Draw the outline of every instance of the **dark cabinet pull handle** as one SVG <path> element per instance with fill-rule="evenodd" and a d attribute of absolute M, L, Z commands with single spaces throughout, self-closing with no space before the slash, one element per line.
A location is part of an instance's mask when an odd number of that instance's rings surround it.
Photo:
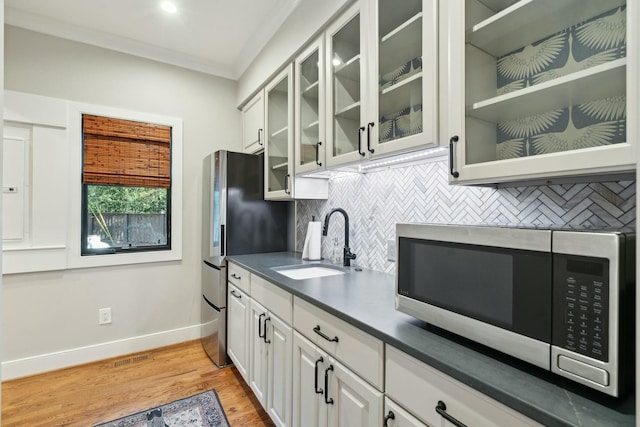
<path fill-rule="evenodd" d="M 234 273 L 230 276 L 233 278 L 239 280 L 241 280 L 241 276 L 238 276 L 238 275 Z"/>
<path fill-rule="evenodd" d="M 328 395 L 328 382 L 329 376 L 328 372 L 334 370 L 334 369 L 333 365 L 330 365 L 325 371 L 324 387 L 325 403 L 328 404 L 332 404 L 334 403 L 333 398 L 329 398 Z"/>
<path fill-rule="evenodd" d="M 289 186 L 289 183 L 291 175 L 289 174 L 288 173 L 285 177 L 285 187 L 284 189 L 285 193 L 290 195 L 291 194 Z"/>
<path fill-rule="evenodd" d="M 264 145 L 262 141 L 261 143 L 261 134 L 263 131 L 262 127 L 261 129 L 260 127 L 258 130 L 258 144 L 260 145 Z"/>
<path fill-rule="evenodd" d="M 266 338 L 267 334 L 267 322 L 270 321 L 270 317 L 266 317 L 264 321 L 264 334 L 263 339 L 266 344 L 268 344 L 272 342 Z"/>
<path fill-rule="evenodd" d="M 323 389 L 319 389 L 318 386 L 318 364 L 324 362 L 323 357 L 320 357 L 315 363 L 315 372 L 314 385 L 315 393 L 318 394 L 323 394 Z"/>
<path fill-rule="evenodd" d="M 384 427 L 388 427 L 388 421 L 390 420 L 394 420 L 395 418 L 395 413 L 394 415 L 393 411 L 389 411 L 387 415 L 384 418 Z"/>
<path fill-rule="evenodd" d="M 315 144 L 315 149 L 316 163 L 318 166 L 322 166 L 322 162 L 319 161 L 319 147 L 323 144 L 320 141 Z"/>
<path fill-rule="evenodd" d="M 312 329 L 317 334 L 319 335 L 326 340 L 332 342 L 339 342 L 339 338 L 336 336 L 335 336 L 332 338 L 331 338 L 322 332 L 321 331 L 320 325 L 318 325 Z"/>
<path fill-rule="evenodd" d="M 367 148 L 370 153 L 373 154 L 375 150 L 371 148 L 371 129 L 375 124 L 374 122 L 370 122 L 367 126 Z"/>
<path fill-rule="evenodd" d="M 240 299 L 243 297 L 240 295 L 235 293 L 235 290 L 231 290 L 231 295 L 238 299 Z"/>
<path fill-rule="evenodd" d="M 265 328 L 265 332 L 263 337 L 262 328 L 262 318 L 266 316 L 266 313 L 263 313 L 259 315 L 258 323 L 259 329 L 258 331 L 259 337 L 264 339 L 266 335 L 266 330 Z"/>
<path fill-rule="evenodd" d="M 361 139 L 362 133 L 365 129 L 365 127 L 360 127 L 358 131 L 358 153 L 362 156 L 364 157 L 366 154 L 365 152 L 361 150 Z"/>
<path fill-rule="evenodd" d="M 449 156 L 450 154 L 449 161 L 450 171 L 451 175 L 455 178 L 459 178 L 459 172 L 455 171 L 454 168 L 454 142 L 458 142 L 459 138 L 457 135 L 450 137 L 449 148 Z"/>
<path fill-rule="evenodd" d="M 467 427 L 466 425 L 447 413 L 446 410 L 447 409 L 446 404 L 442 401 L 438 401 L 437 405 L 435 408 L 436 412 L 439 414 L 448 421 L 458 427 Z"/>

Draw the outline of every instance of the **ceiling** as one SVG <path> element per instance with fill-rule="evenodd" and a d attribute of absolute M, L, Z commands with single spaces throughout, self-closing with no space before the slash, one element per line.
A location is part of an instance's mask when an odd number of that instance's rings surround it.
<path fill-rule="evenodd" d="M 172 0 L 178 9 L 174 15 L 160 9 L 160 0 L 5 0 L 5 23 L 35 31 L 111 49 L 227 78 L 238 79 L 258 53 L 301 0 Z"/>

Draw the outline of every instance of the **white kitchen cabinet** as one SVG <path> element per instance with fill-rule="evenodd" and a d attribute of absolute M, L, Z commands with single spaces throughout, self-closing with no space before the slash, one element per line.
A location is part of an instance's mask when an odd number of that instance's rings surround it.
<path fill-rule="evenodd" d="M 325 136 L 326 125 L 325 114 L 325 71 L 324 38 L 320 37 L 302 52 L 295 61 L 295 70 L 296 74 L 295 83 L 295 174 L 312 172 L 326 167 L 325 156 L 325 150 L 327 143 Z"/>
<path fill-rule="evenodd" d="M 525 426 L 540 426 L 540 424 L 515 411 L 418 360 L 395 348 L 387 345 L 386 349 L 385 380 L 387 397 L 396 402 L 401 402 L 403 406 L 422 422 L 435 426 L 447 426 L 456 425 L 447 421 L 447 416 L 463 424 L 478 427 L 508 426 L 512 427 Z"/>
<path fill-rule="evenodd" d="M 268 315 L 268 311 L 254 299 L 250 300 L 250 325 L 249 340 L 250 344 L 249 357 L 249 384 L 257 399 L 266 410 L 267 402 L 267 357 L 268 345 L 266 335 L 264 331 L 265 327 L 265 320 Z"/>
<path fill-rule="evenodd" d="M 305 336 L 314 344 L 338 360 L 378 389 L 382 390 L 384 386 L 384 345 L 382 341 L 311 304 L 295 296 L 294 301 L 293 323 L 294 328 Z"/>
<path fill-rule="evenodd" d="M 227 300 L 228 304 L 227 312 L 228 320 L 227 324 L 228 328 L 227 335 L 228 339 L 227 348 L 227 353 L 246 382 L 249 383 L 249 354 L 250 310 L 250 297 L 233 284 L 229 283 Z"/>
<path fill-rule="evenodd" d="M 437 5 L 435 0 L 410 0 L 399 2 L 391 0 L 360 0 L 327 28 L 325 33 L 327 78 L 326 105 L 328 146 L 325 156 L 329 167 L 437 145 Z"/>
<path fill-rule="evenodd" d="M 298 332 L 294 332 L 294 358 L 293 381 L 294 385 L 293 426 L 327 427 L 372 426 L 379 425 L 382 417 L 383 394 L 370 385 L 335 359 L 321 350 Z"/>
<path fill-rule="evenodd" d="M 442 115 L 440 140 L 451 142 L 450 184 L 493 184 L 525 181 L 558 182 L 562 179 L 580 180 L 594 175 L 632 172 L 635 168 L 635 135 L 627 131 L 626 116 L 637 117 L 637 99 L 632 99 L 637 83 L 638 22 L 635 13 L 628 15 L 625 0 L 554 1 L 550 0 L 493 1 L 455 0 L 440 3 L 440 52 L 448 52 L 448 57 L 441 57 L 440 88 Z"/>
<path fill-rule="evenodd" d="M 328 183 L 327 179 L 295 177 L 294 170 L 294 105 L 293 64 L 290 64 L 271 81 L 264 89 L 266 102 L 265 119 L 266 144 L 265 151 L 265 199 L 272 200 L 311 199 L 326 199 L 328 195 Z"/>
<path fill-rule="evenodd" d="M 254 153 L 264 149 L 265 139 L 264 131 L 265 129 L 264 123 L 265 117 L 264 90 L 260 90 L 242 109 L 243 137 L 243 150 L 247 153 Z"/>
<path fill-rule="evenodd" d="M 383 423 L 383 427 L 429 427 L 420 421 L 399 405 L 389 398 L 385 396 L 385 402 Z"/>
<path fill-rule="evenodd" d="M 291 324 L 291 295 L 285 291 L 257 276 L 253 275 L 251 281 L 252 296 L 250 306 L 251 325 L 250 330 L 250 387 L 275 424 L 279 426 L 291 426 L 292 331 Z"/>

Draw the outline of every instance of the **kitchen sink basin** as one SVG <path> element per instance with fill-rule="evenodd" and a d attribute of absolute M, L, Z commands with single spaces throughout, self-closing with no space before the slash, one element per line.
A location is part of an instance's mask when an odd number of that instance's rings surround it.
<path fill-rule="evenodd" d="M 323 277 L 346 274 L 341 268 L 318 264 L 308 264 L 306 265 L 300 265 L 271 268 L 278 273 L 295 280 L 299 280 Z"/>

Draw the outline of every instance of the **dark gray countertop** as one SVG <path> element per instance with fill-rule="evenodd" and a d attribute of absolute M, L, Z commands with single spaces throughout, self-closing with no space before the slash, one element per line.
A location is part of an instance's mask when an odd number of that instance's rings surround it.
<path fill-rule="evenodd" d="M 230 260 L 269 281 L 418 359 L 527 416 L 545 425 L 554 426 L 635 426 L 635 412 L 633 395 L 623 399 L 613 399 L 487 348 L 447 333 L 403 313 L 396 311 L 394 307 L 394 276 L 371 270 L 356 271 L 354 267 L 345 267 L 348 274 L 303 280 L 294 280 L 274 271 L 271 267 L 276 267 L 309 263 L 301 260 L 300 254 L 291 252 L 230 256 Z"/>

